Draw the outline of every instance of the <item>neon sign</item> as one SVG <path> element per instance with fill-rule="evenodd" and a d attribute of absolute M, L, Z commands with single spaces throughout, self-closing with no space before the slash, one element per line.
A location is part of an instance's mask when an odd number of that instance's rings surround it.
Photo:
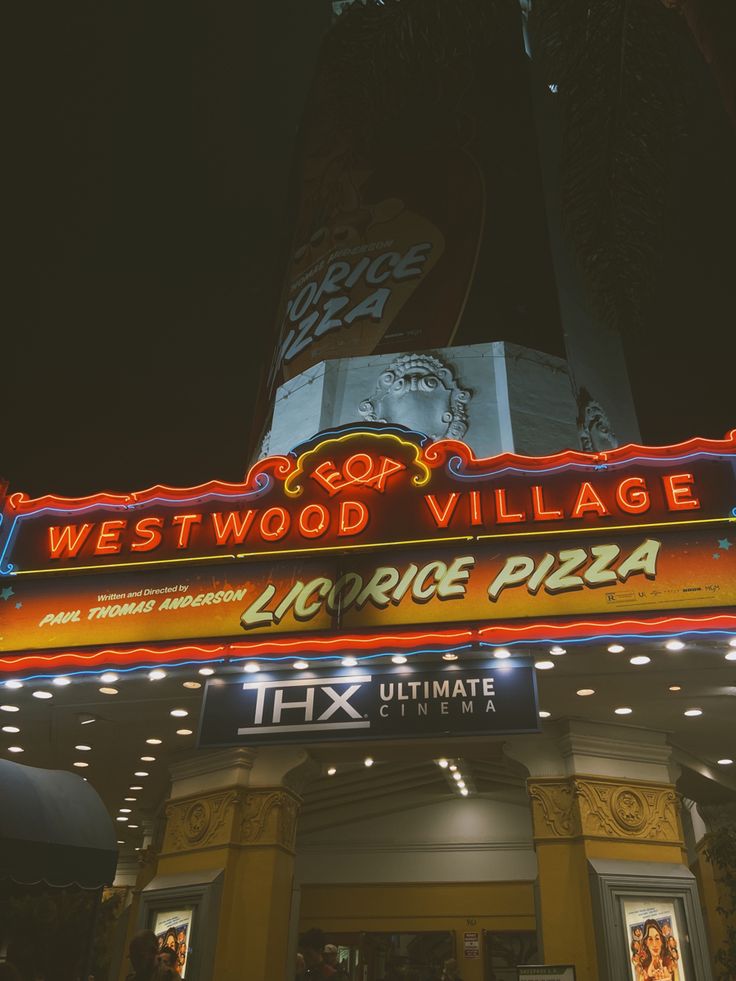
<path fill-rule="evenodd" d="M 453 440 L 428 443 L 424 437 L 394 427 L 354 428 L 323 436 L 287 456 L 266 458 L 253 466 L 243 484 L 212 483 L 185 489 L 158 487 L 128 495 L 102 494 L 74 500 L 49 496 L 30 501 L 21 493 L 8 496 L 0 529 L 0 575 L 23 575 L 201 562 L 235 562 L 269 554 L 340 552 L 368 548 L 564 534 L 727 521 L 736 502 L 736 434 L 719 441 L 697 439 L 670 448 L 624 447 L 600 455 L 571 451 L 534 459 L 510 454 L 477 460 L 467 445 Z"/>

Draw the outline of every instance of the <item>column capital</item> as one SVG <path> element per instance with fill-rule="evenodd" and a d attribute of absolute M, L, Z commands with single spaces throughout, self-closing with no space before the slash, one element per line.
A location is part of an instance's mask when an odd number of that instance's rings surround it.
<path fill-rule="evenodd" d="M 256 749 L 237 747 L 196 753 L 176 760 L 171 766 L 172 787 L 170 797 L 174 800 L 224 788 L 249 787 L 287 787 L 298 795 L 310 780 L 319 775 L 321 766 L 303 749 L 297 746 L 278 746 Z"/>

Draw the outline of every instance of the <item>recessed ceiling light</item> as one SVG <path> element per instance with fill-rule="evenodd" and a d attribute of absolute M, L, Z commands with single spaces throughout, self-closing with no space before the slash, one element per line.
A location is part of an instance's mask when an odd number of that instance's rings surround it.
<path fill-rule="evenodd" d="M 138 829 L 139 827 L 139 825 L 131 823 L 130 822 L 127 826 L 131 829 Z M 141 849 L 137 849 L 135 850 L 139 850 Z"/>
<path fill-rule="evenodd" d="M 648 664 L 652 659 L 645 655 L 639 655 L 630 658 L 629 663 L 636 666 Z"/>
<path fill-rule="evenodd" d="M 19 707 L 15 705 L 2 704 L 4 705 L 0 705 L 0 710 L 5 712 L 12 713 L 19 711 Z"/>
<path fill-rule="evenodd" d="M 140 760 L 144 762 L 153 762 L 157 759 L 153 756 L 142 756 L 141 755 Z"/>
<path fill-rule="evenodd" d="M 552 661 L 546 660 L 542 660 L 534 662 L 534 667 L 538 670 L 549 670 L 554 668 L 556 664 Z"/>
<path fill-rule="evenodd" d="M 159 738 L 152 737 L 146 739 L 146 743 L 152 745 L 160 745 L 163 741 Z"/>
<path fill-rule="evenodd" d="M 167 675 L 166 671 L 162 669 L 154 669 L 149 672 L 148 676 L 149 680 L 154 681 L 163 680 Z"/>
<path fill-rule="evenodd" d="M 53 698 L 53 693 L 43 690 L 33 691 L 33 697 L 43 700 L 49 699 Z"/>
<path fill-rule="evenodd" d="M 542 710 L 540 710 L 538 714 L 540 718 L 549 718 L 551 714 L 550 712 Z"/>
<path fill-rule="evenodd" d="M 15 679 L 12 679 L 5 682 L 4 686 L 9 689 L 19 689 L 23 687 L 23 682 Z"/>
<path fill-rule="evenodd" d="M 328 767 L 327 773 L 330 777 L 331 776 L 335 775 L 337 771 L 335 767 L 334 766 L 329 768 Z"/>
<path fill-rule="evenodd" d="M 191 689 L 199 689 L 203 686 L 200 682 L 194 681 L 186 681 L 182 683 L 184 688 Z"/>
<path fill-rule="evenodd" d="M 348 656 L 341 660 L 341 665 L 344 667 L 353 667 L 357 666 L 358 662 L 355 657 Z"/>
<path fill-rule="evenodd" d="M 442 655 L 443 660 L 450 661 L 454 661 L 458 659 L 458 655 L 453 652 L 447 652 Z"/>
<path fill-rule="evenodd" d="M 214 669 L 207 667 L 203 667 L 198 670 L 199 674 L 203 676 L 210 676 L 214 674 Z"/>
<path fill-rule="evenodd" d="M 181 736 L 185 736 L 192 735 L 193 731 L 189 729 L 183 728 L 176 730 L 176 734 Z"/>
<path fill-rule="evenodd" d="M 703 714 L 701 709 L 697 708 L 692 708 L 694 709 L 689 709 L 684 711 L 683 715 L 690 717 L 694 717 L 699 716 Z"/>
<path fill-rule="evenodd" d="M 576 695 L 583 697 L 590 696 L 595 694 L 595 690 L 590 688 L 582 688 L 576 691 Z"/>
<path fill-rule="evenodd" d="M 458 780 L 457 787 L 461 789 L 466 787 L 465 781 L 464 780 L 460 780 L 459 782 Z"/>
<path fill-rule="evenodd" d="M 608 652 L 613 653 L 620 653 L 625 650 L 624 646 L 620 644 L 614 643 L 607 647 Z"/>
<path fill-rule="evenodd" d="M 293 668 L 299 670 L 303 670 L 308 669 L 309 665 L 307 661 L 300 659 L 293 662 Z"/>
<path fill-rule="evenodd" d="M 129 790 L 138 791 L 143 790 L 143 787 L 138 785 L 134 785 L 136 786 L 131 786 L 130 785 Z"/>
<path fill-rule="evenodd" d="M 119 808 L 119 812 L 123 814 L 128 814 L 132 813 L 131 809 L 129 808 Z"/>
<path fill-rule="evenodd" d="M 463 787 L 460 791 L 460 792 L 462 796 L 467 797 L 469 793 L 468 789 Z"/>
<path fill-rule="evenodd" d="M 97 721 L 95 716 L 83 713 L 78 715 L 79 723 L 82 725 L 86 725 L 94 723 Z"/>
<path fill-rule="evenodd" d="M 106 695 L 114 695 L 118 694 L 118 689 L 111 687 L 99 687 L 99 692 Z"/>
<path fill-rule="evenodd" d="M 126 797 L 125 796 L 124 801 L 129 802 L 136 802 L 138 798 L 134 797 Z"/>
<path fill-rule="evenodd" d="M 79 744 L 74 747 L 76 750 L 85 752 L 90 751 L 91 751 L 92 747 L 88 745 L 84 744 Z"/>
<path fill-rule="evenodd" d="M 566 654 L 566 649 L 558 645 L 550 647 L 549 653 L 554 656 L 560 656 Z"/>
<path fill-rule="evenodd" d="M 371 767 L 374 763 L 374 761 L 372 757 L 366 757 L 364 760 L 364 765 L 367 767 Z"/>
<path fill-rule="evenodd" d="M 506 648 L 501 647 L 493 649 L 493 654 L 494 658 L 501 659 L 507 659 L 511 657 L 511 654 Z"/>
<path fill-rule="evenodd" d="M 25 752 L 23 748 L 19 746 L 8 746 L 8 751 L 12 753 L 18 753 Z"/>
<path fill-rule="evenodd" d="M 244 666 L 243 670 L 247 673 L 257 673 L 261 671 L 260 666 L 258 662 L 254 661 L 248 661 Z"/>
<path fill-rule="evenodd" d="M 736 660 L 736 651 L 732 651 L 734 652 L 730 652 L 725 655 L 725 659 L 729 661 L 733 661 Z"/>
<path fill-rule="evenodd" d="M 73 766 L 79 768 L 87 768 L 90 764 L 84 761 L 77 761 L 73 763 Z"/>
<path fill-rule="evenodd" d="M 58 687 L 64 687 L 70 685 L 71 681 L 68 677 L 60 676 L 52 679 L 52 684 Z"/>
<path fill-rule="evenodd" d="M 189 713 L 186 709 L 178 708 L 170 711 L 170 716 L 180 718 L 187 717 Z"/>
<path fill-rule="evenodd" d="M 118 816 L 117 818 L 116 816 L 116 820 L 120 822 L 126 822 L 128 821 L 127 817 L 123 816 L 122 817 Z"/>
<path fill-rule="evenodd" d="M 614 710 L 615 714 L 620 715 L 625 715 L 632 714 L 633 709 L 629 707 L 619 707 Z"/>
<path fill-rule="evenodd" d="M 407 658 L 402 655 L 395 655 L 391 657 L 392 663 L 397 664 L 403 664 L 407 663 Z"/>
<path fill-rule="evenodd" d="M 673 639 L 666 642 L 665 647 L 667 650 L 674 651 L 678 651 L 684 649 L 685 645 L 681 640 Z"/>
<path fill-rule="evenodd" d="M 117 844 L 121 845 L 125 844 L 124 840 L 117 840 Z"/>
<path fill-rule="evenodd" d="M 728 640 L 729 646 L 736 648 L 736 637 L 732 637 L 732 638 Z"/>
<path fill-rule="evenodd" d="M 140 777 L 148 777 L 149 775 L 150 774 L 146 771 L 135 771 L 133 776 Z"/>
<path fill-rule="evenodd" d="M 720 765 L 729 765 L 733 764 L 733 760 L 729 758 L 722 758 L 724 759 L 720 759 L 716 762 Z"/>
<path fill-rule="evenodd" d="M 105 684 L 113 684 L 118 681 L 119 677 L 117 673 L 113 672 L 105 672 L 100 676 L 100 680 Z"/>
<path fill-rule="evenodd" d="M 442 768 L 447 768 L 449 764 L 448 765 L 448 760 L 444 758 L 442 758 L 437 761 L 439 766 Z"/>
<path fill-rule="evenodd" d="M 16 734 L 20 732 L 20 728 L 19 727 L 7 725 L 2 727 L 2 732 Z"/>
<path fill-rule="evenodd" d="M 669 686 L 668 690 L 671 692 L 678 692 L 681 690 L 681 686 L 677 685 L 671 685 L 673 686 Z"/>
<path fill-rule="evenodd" d="M 457 765 L 453 764 L 450 764 L 449 767 L 450 772 L 456 772 L 458 768 Z"/>
<path fill-rule="evenodd" d="M 457 782 L 461 781 L 462 779 L 462 774 L 458 771 L 457 771 L 453 773 L 453 779 Z"/>

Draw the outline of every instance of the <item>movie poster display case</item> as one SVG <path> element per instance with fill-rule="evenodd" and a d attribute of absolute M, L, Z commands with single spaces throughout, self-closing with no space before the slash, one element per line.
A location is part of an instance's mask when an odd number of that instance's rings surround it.
<path fill-rule="evenodd" d="M 157 876 L 142 891 L 138 919 L 138 929 L 152 929 L 156 935 L 161 949 L 168 947 L 174 951 L 177 972 L 184 981 L 209 981 L 213 973 L 221 895 L 224 873 L 222 868 L 198 872 Z"/>
<path fill-rule="evenodd" d="M 588 865 L 596 933 L 598 937 L 599 973 L 601 981 L 640 981 L 655 977 L 664 981 L 711 981 L 711 972 L 705 930 L 695 876 L 684 866 L 666 863 L 645 863 L 590 859 Z"/>

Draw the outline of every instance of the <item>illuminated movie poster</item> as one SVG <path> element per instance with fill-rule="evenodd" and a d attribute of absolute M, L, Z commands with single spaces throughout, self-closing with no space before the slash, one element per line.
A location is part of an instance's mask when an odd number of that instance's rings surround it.
<path fill-rule="evenodd" d="M 624 901 L 624 918 L 632 981 L 691 981 L 681 960 L 680 941 L 675 907 L 671 902 L 661 901 L 650 903 L 640 900 Z"/>
<path fill-rule="evenodd" d="M 185 977 L 188 952 L 191 941 L 191 936 L 193 913 L 192 909 L 156 913 L 154 932 L 157 938 L 160 955 L 168 949 L 173 951 L 173 964 L 162 966 L 171 966 L 181 978 Z"/>

